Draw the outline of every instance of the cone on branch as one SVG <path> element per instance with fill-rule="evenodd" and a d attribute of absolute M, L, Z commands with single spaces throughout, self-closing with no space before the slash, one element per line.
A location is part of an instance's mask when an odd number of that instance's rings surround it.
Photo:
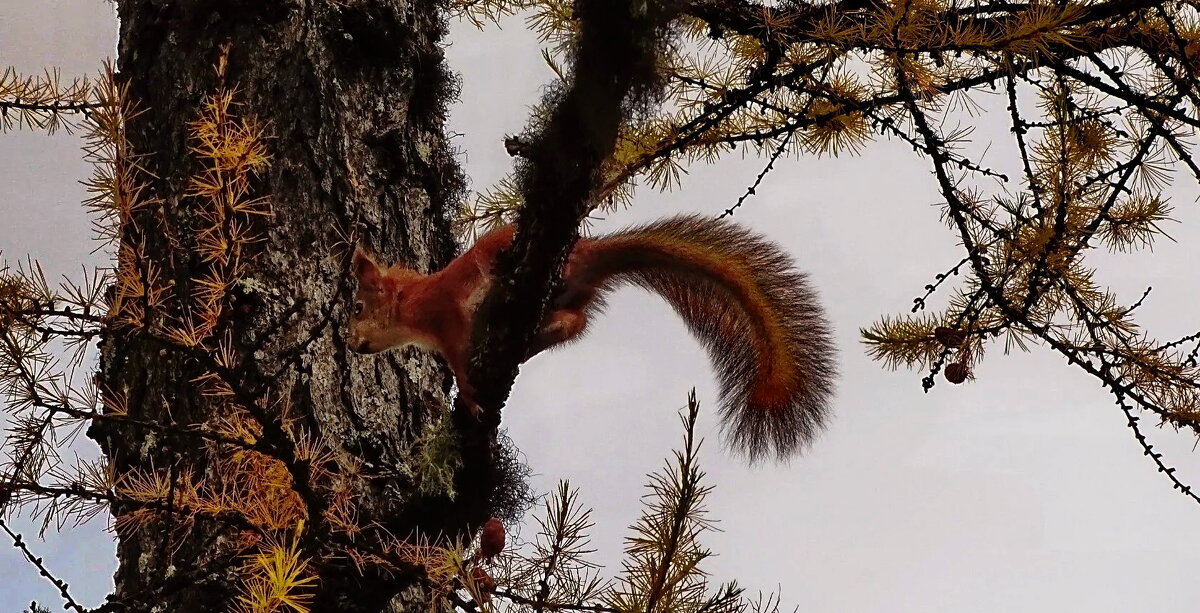
<path fill-rule="evenodd" d="M 490 602 L 491 596 L 496 590 L 496 582 L 482 567 L 474 567 L 471 572 L 471 578 L 479 597 L 482 602 Z"/>
<path fill-rule="evenodd" d="M 966 333 L 961 330 L 944 326 L 939 326 L 934 329 L 934 336 L 936 340 L 946 347 L 955 348 L 961 347 L 966 338 Z"/>
<path fill-rule="evenodd" d="M 945 377 L 950 383 L 959 384 L 964 383 L 970 375 L 970 368 L 964 363 L 954 363 L 947 366 L 944 373 Z"/>
<path fill-rule="evenodd" d="M 489 560 L 499 554 L 503 549 L 505 545 L 505 530 L 503 524 L 498 518 L 492 517 L 484 525 L 480 534 L 480 553 L 484 558 Z"/>

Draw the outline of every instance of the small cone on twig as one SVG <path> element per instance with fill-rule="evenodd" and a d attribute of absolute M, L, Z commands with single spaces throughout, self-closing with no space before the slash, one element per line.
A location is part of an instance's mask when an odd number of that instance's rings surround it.
<path fill-rule="evenodd" d="M 945 378 L 950 382 L 954 384 L 961 384 L 967 379 L 970 374 L 969 367 L 963 363 L 954 363 L 947 366 L 945 370 Z"/>
<path fill-rule="evenodd" d="M 939 326 L 934 329 L 934 338 L 943 345 L 950 348 L 956 348 L 961 347 L 966 337 L 965 331 L 957 329 L 943 326 Z"/>
<path fill-rule="evenodd" d="M 480 554 L 487 559 L 491 559 L 500 553 L 503 549 L 505 545 L 505 532 L 504 527 L 500 520 L 494 517 L 486 521 L 480 533 Z"/>
<path fill-rule="evenodd" d="M 473 567 L 471 577 L 474 585 L 482 602 L 486 602 L 490 601 L 491 595 L 496 590 L 496 584 L 494 579 L 481 567 Z"/>

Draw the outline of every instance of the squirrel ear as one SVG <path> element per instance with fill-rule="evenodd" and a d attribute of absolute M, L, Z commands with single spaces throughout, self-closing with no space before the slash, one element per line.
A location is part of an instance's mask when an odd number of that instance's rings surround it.
<path fill-rule="evenodd" d="M 352 271 L 360 283 L 373 283 L 381 276 L 379 268 L 372 257 L 369 252 L 360 247 L 356 247 L 352 259 Z"/>

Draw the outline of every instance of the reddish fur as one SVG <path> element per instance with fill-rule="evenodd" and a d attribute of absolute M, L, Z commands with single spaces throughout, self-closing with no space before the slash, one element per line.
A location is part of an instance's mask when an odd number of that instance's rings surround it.
<path fill-rule="evenodd" d="M 380 291 L 387 301 L 382 307 L 369 314 L 372 321 L 386 329 L 398 325 L 404 328 L 399 341 L 389 342 L 386 338 L 378 347 L 370 335 L 357 333 L 355 321 L 351 322 L 352 348 L 359 351 L 374 352 L 406 344 L 415 344 L 436 351 L 446 359 L 453 372 L 466 401 L 474 408 L 471 388 L 466 372 L 474 306 L 491 283 L 491 267 L 497 253 L 511 243 L 513 231 L 508 227 L 486 234 L 469 250 L 440 271 L 426 276 L 403 267 L 382 268 L 375 264 L 369 255 L 357 251 L 355 255 L 355 272 L 361 288 L 368 287 Z"/>
<path fill-rule="evenodd" d="M 783 457 L 809 441 L 822 424 L 833 376 L 832 353 L 827 324 L 803 276 L 792 268 L 788 257 L 774 245 L 729 223 L 695 217 L 677 217 L 604 237 L 578 240 L 563 272 L 563 289 L 547 315 L 529 356 L 582 335 L 590 315 L 603 307 L 605 293 L 620 283 L 634 283 L 663 295 L 709 349 L 721 379 L 724 419 L 734 441 L 754 460 L 771 451 Z M 474 408 L 471 387 L 466 375 L 474 313 L 493 280 L 491 269 L 497 254 L 511 243 L 515 231 L 508 225 L 481 237 L 472 248 L 435 274 L 423 275 L 402 267 L 379 268 L 367 254 L 356 253 L 354 271 L 360 282 L 359 304 L 368 303 L 362 316 L 351 319 L 351 347 L 368 353 L 411 343 L 437 351 L 449 362 L 465 400 Z"/>

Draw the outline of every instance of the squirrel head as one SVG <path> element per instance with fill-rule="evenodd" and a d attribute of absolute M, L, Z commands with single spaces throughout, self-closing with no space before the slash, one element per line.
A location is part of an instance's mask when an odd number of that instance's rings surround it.
<path fill-rule="evenodd" d="M 359 353 L 376 353 L 392 348 L 421 342 L 417 332 L 404 324 L 405 309 L 403 304 L 406 295 L 414 284 L 425 278 L 422 274 L 402 266 L 384 267 L 378 264 L 370 253 L 360 248 L 356 248 L 352 262 L 352 271 L 358 282 L 358 289 L 351 305 L 349 325 L 349 349 Z"/>

